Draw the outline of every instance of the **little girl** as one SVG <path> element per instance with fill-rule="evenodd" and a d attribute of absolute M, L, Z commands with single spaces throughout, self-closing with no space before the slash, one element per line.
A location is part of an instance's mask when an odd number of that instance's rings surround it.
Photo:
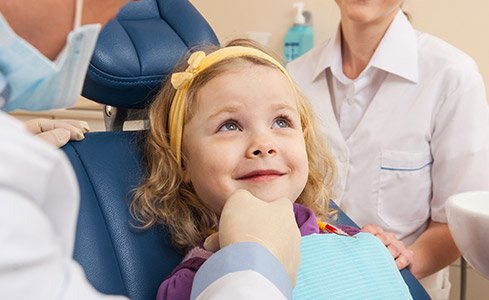
<path fill-rule="evenodd" d="M 189 299 L 194 276 L 199 268 L 213 253 L 203 246 L 206 238 L 218 228 L 219 216 L 226 201 L 232 193 L 239 189 L 247 190 L 255 197 L 268 202 L 284 197 L 293 202 L 296 220 L 302 236 L 320 232 L 317 218 L 324 218 L 328 212 L 328 201 L 335 172 L 333 160 L 326 143 L 318 134 L 314 115 L 306 100 L 298 90 L 283 67 L 273 58 L 247 40 L 237 40 L 223 48 L 196 52 L 191 55 L 186 65 L 179 67 L 156 98 L 149 111 L 150 128 L 146 146 L 147 172 L 146 179 L 137 190 L 131 208 L 133 214 L 146 228 L 156 224 L 165 224 L 169 229 L 173 245 L 187 254 L 183 260 L 160 286 L 156 299 Z"/>

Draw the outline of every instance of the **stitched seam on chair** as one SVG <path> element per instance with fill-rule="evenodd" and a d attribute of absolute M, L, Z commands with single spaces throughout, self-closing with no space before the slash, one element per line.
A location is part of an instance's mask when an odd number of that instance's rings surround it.
<path fill-rule="evenodd" d="M 107 233 L 109 235 L 113 253 L 116 258 L 117 266 L 119 270 L 119 273 L 122 279 L 122 283 L 124 287 L 125 293 L 125 295 L 128 295 L 128 289 L 126 283 L 126 278 L 123 273 L 122 270 L 120 262 L 120 258 L 115 246 L 113 236 L 111 230 L 108 230 L 109 229 L 108 224 L 106 220 L 106 214 L 101 205 L 99 201 L 97 201 L 97 206 L 98 206 L 103 217 L 104 223 L 107 230 Z M 99 195 L 95 187 L 91 178 L 88 174 L 86 166 L 79 153 L 77 148 L 72 146 L 76 153 L 78 157 L 81 164 L 82 164 L 84 172 L 87 176 L 86 176 L 88 180 L 89 181 L 93 191 L 97 198 L 97 200 L 100 199 Z"/>
<path fill-rule="evenodd" d="M 141 84 L 142 83 L 157 83 L 161 82 L 162 79 L 142 79 L 144 80 L 138 79 L 138 81 L 136 82 L 130 82 L 133 80 L 139 77 L 132 77 L 128 79 L 122 80 L 123 79 L 119 79 L 109 78 L 112 76 L 92 65 L 91 67 L 92 67 L 90 74 L 109 81 L 119 83 L 125 83 L 129 85 L 134 85 L 136 86 Z M 163 75 L 151 75 L 152 78 L 153 76 L 164 77 Z M 150 77 L 151 76 L 146 76 L 146 77 Z"/>
<path fill-rule="evenodd" d="M 139 53 L 137 48 L 133 41 L 131 36 L 128 32 L 124 26 L 123 27 L 121 21 L 119 21 L 120 24 L 123 29 L 129 38 L 134 49 L 137 54 L 139 67 L 140 73 L 142 73 L 142 69 L 140 57 L 140 53 Z"/>
<path fill-rule="evenodd" d="M 162 20 L 167 24 L 168 24 L 171 29 L 180 37 L 180 39 L 185 45 L 187 49 L 190 49 L 190 45 L 183 39 L 177 30 L 175 30 L 175 27 L 171 24 L 163 17 L 162 12 L 163 9 L 160 6 L 160 1 L 156 1 L 156 4 L 158 8 L 158 12 L 161 20 Z M 174 1 L 172 1 L 171 5 L 174 5 L 172 4 L 176 2 Z M 169 9 L 168 7 L 167 9 Z"/>

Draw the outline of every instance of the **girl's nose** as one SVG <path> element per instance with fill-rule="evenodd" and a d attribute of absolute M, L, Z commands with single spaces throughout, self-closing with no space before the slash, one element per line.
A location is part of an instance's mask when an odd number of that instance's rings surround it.
<path fill-rule="evenodd" d="M 265 142 L 257 143 L 254 144 L 250 147 L 249 148 L 247 152 L 247 156 L 250 158 L 263 157 L 268 157 L 266 156 L 272 157 L 276 155 L 277 153 L 277 149 L 273 143 L 269 141 Z"/>

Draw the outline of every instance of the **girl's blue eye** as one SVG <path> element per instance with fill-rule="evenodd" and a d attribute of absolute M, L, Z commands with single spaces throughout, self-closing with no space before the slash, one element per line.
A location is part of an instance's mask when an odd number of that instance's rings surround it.
<path fill-rule="evenodd" d="M 291 127 L 290 121 L 286 118 L 284 117 L 280 117 L 276 119 L 275 119 L 273 124 L 272 127 L 273 128 L 286 128 Z"/>
<path fill-rule="evenodd" d="M 232 121 L 228 121 L 219 127 L 218 131 L 235 131 L 240 130 L 240 128 L 236 122 Z"/>

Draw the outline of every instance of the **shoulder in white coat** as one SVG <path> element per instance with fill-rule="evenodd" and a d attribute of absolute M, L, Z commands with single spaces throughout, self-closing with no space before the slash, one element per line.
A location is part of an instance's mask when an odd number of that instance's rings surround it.
<path fill-rule="evenodd" d="M 286 68 L 292 77 L 299 87 L 310 84 L 317 77 L 318 73 L 324 71 L 325 67 L 324 65 L 325 63 L 324 61 L 329 59 L 328 55 L 330 48 L 334 42 L 334 38 L 330 38 L 325 42 L 318 46 L 314 47 L 309 51 L 303 55 L 287 64 Z"/>
<path fill-rule="evenodd" d="M 28 133 L 20 122 L 0 111 L 0 260 L 0 299 L 98 299 L 107 297 L 95 291 L 88 282 L 81 267 L 72 259 L 78 213 L 79 197 L 76 179 L 68 160 L 61 151 Z"/>

